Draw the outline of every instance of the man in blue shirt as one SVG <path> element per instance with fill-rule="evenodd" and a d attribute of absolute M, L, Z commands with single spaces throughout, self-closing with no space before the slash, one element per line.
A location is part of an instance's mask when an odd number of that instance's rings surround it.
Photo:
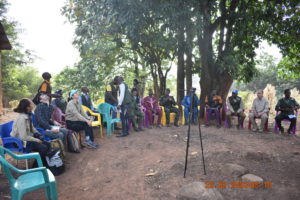
<path fill-rule="evenodd" d="M 181 103 L 184 108 L 185 125 L 189 124 L 188 123 L 188 116 L 190 111 L 192 110 L 193 114 L 192 115 L 192 119 L 191 123 L 192 123 L 196 124 L 198 120 L 198 105 L 200 105 L 200 102 L 196 94 L 195 95 L 196 88 L 192 88 L 191 91 L 188 91 L 188 95 L 185 96 Z M 194 101 L 192 104 L 192 97 Z"/>

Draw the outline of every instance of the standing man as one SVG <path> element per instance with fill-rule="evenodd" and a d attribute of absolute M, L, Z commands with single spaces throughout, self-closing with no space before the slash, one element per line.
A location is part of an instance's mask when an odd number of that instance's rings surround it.
<path fill-rule="evenodd" d="M 114 80 L 109 83 L 106 87 L 105 96 L 105 102 L 110 104 L 111 105 L 115 107 L 118 105 L 118 76 L 115 76 Z M 112 117 L 113 119 L 116 118 L 116 114 L 117 114 L 113 109 L 112 113 Z M 116 129 L 118 128 L 116 127 L 115 127 Z"/>
<path fill-rule="evenodd" d="M 244 105 L 241 97 L 238 96 L 238 90 L 233 90 L 232 92 L 232 96 L 231 96 L 227 99 L 227 103 L 228 109 L 226 113 L 226 116 L 228 124 L 228 128 L 231 128 L 232 126 L 231 120 L 231 116 L 238 116 L 239 121 L 237 127 L 238 129 L 243 126 L 242 125 L 246 116 L 244 112 Z"/>
<path fill-rule="evenodd" d="M 210 113 L 214 113 L 216 117 L 215 117 L 218 122 L 217 128 L 220 128 L 221 126 L 221 119 L 220 115 L 222 106 L 222 98 L 218 95 L 216 90 L 212 90 L 211 95 L 207 96 L 206 97 L 205 102 L 207 111 L 209 116 L 212 114 Z M 206 123 L 206 126 L 209 126 L 209 118 Z"/>
<path fill-rule="evenodd" d="M 84 86 L 81 88 L 82 94 L 80 97 L 78 101 L 79 101 L 79 103 L 87 107 L 93 111 L 94 112 L 98 112 L 94 107 L 90 96 L 89 93 L 89 88 L 85 86 Z"/>
<path fill-rule="evenodd" d="M 294 111 L 300 108 L 300 107 L 296 100 L 295 99 L 291 97 L 291 93 L 290 89 L 286 89 L 284 92 L 285 97 L 279 100 L 275 108 L 276 111 L 280 111 L 280 114 L 275 117 L 275 120 L 282 134 L 284 133 L 284 129 L 281 124 L 281 122 L 283 119 L 287 119 L 291 121 L 289 128 L 287 132 L 289 134 L 291 134 L 291 131 L 294 126 L 296 126 L 296 121 L 297 119 L 294 113 Z"/>
<path fill-rule="evenodd" d="M 185 96 L 181 103 L 184 107 L 184 111 L 185 125 L 188 125 L 189 116 L 188 118 L 189 112 L 193 111 L 192 112 L 193 114 L 192 117 L 192 123 L 196 124 L 198 120 L 198 107 L 200 104 L 200 102 L 196 94 L 195 95 L 196 88 L 193 88 L 189 91 L 186 92 L 189 93 Z M 192 98 L 194 102 L 192 104 Z"/>
<path fill-rule="evenodd" d="M 177 127 L 179 127 L 178 123 L 179 119 L 179 112 L 178 108 L 175 107 L 176 103 L 174 97 L 169 95 L 170 94 L 170 90 L 168 87 L 165 91 L 165 95 L 161 96 L 160 101 L 160 105 L 164 107 L 166 116 L 167 127 L 170 127 L 170 113 L 175 113 L 175 118 L 174 125 Z"/>
<path fill-rule="evenodd" d="M 142 89 L 140 83 L 137 79 L 134 79 L 133 84 L 133 89 L 134 87 L 137 91 L 139 97 L 142 98 L 143 94 L 142 96 Z"/>
<path fill-rule="evenodd" d="M 32 101 L 33 101 L 35 105 L 36 103 L 36 105 L 40 103 L 40 96 L 41 94 L 45 94 L 49 96 L 50 97 L 49 100 L 49 104 L 51 101 L 51 97 L 61 97 L 61 95 L 57 94 L 52 94 L 52 89 L 51 85 L 50 80 L 52 77 L 50 73 L 48 72 L 44 72 L 42 75 L 42 77 L 44 80 L 40 86 L 38 90 L 38 94 L 36 95 Z"/>
<path fill-rule="evenodd" d="M 257 98 L 253 100 L 252 109 L 249 114 L 249 119 L 250 119 L 253 126 L 252 131 L 255 132 L 257 131 L 257 125 L 255 120 L 256 118 L 260 118 L 261 119 L 261 123 L 259 128 L 259 132 L 263 132 L 264 127 L 266 122 L 267 122 L 269 109 L 269 103 L 267 99 L 263 97 L 263 90 L 258 90 L 257 93 Z"/>
<path fill-rule="evenodd" d="M 128 89 L 127 83 L 126 85 L 124 82 L 124 81 L 123 77 L 118 76 L 117 80 L 119 87 L 119 100 L 117 108 L 120 112 L 121 111 L 120 115 L 122 124 L 122 132 L 116 137 L 124 137 L 128 135 L 128 110 L 130 109 L 130 105 L 133 99 Z"/>
<path fill-rule="evenodd" d="M 149 119 L 149 127 L 152 128 L 153 128 L 154 122 L 153 118 L 153 114 L 157 115 L 158 116 L 157 123 L 157 127 L 161 128 L 161 121 L 162 113 L 160 107 L 158 105 L 157 99 L 153 96 L 153 92 L 150 88 L 149 92 L 149 96 L 144 98 L 143 101 L 143 106 L 145 107 L 146 111 L 147 118 Z"/>

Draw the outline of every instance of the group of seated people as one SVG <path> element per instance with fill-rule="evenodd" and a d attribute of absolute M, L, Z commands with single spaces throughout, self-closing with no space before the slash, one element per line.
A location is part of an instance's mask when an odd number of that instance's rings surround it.
<path fill-rule="evenodd" d="M 45 158 L 46 154 L 50 147 L 50 143 L 45 140 L 45 136 L 51 139 L 58 139 L 62 141 L 62 143 L 66 145 L 66 135 L 70 129 L 77 132 L 84 131 L 86 136 L 83 144 L 89 148 L 96 148 L 99 146 L 94 143 L 94 137 L 91 125 L 93 118 L 87 115 L 84 111 L 80 102 L 80 97 L 77 90 L 72 90 L 69 94 L 69 100 L 68 102 L 62 99 L 62 91 L 56 91 L 55 94 L 51 94 L 52 89 L 50 83 L 51 75 L 47 72 L 43 74 L 44 81 L 41 85 L 40 89 L 39 102 L 36 106 L 35 110 L 33 111 L 35 105 L 31 99 L 21 99 L 18 105 L 14 110 L 15 112 L 20 113 L 14 121 L 11 136 L 16 137 L 23 141 L 24 148 L 26 152 L 34 151 L 39 153 L 45 166 L 47 166 Z M 61 110 L 65 119 L 63 123 L 58 120 L 54 119 L 53 114 L 54 110 L 58 108 Z M 43 131 L 44 135 L 43 135 L 35 128 L 41 128 Z M 56 98 L 52 102 L 52 97 Z"/>
<path fill-rule="evenodd" d="M 22 140 L 27 151 L 35 151 L 40 153 L 43 159 L 46 152 L 49 147 L 49 143 L 42 140 L 38 132 L 35 127 L 44 129 L 45 136 L 54 139 L 60 139 L 65 145 L 66 135 L 70 129 L 76 132 L 85 131 L 85 139 L 83 143 L 88 147 L 92 148 L 96 148 L 100 145 L 94 143 L 94 138 L 93 129 L 91 126 L 94 119 L 83 110 L 82 105 L 85 105 L 95 112 L 98 112 L 94 107 L 87 87 L 82 87 L 80 96 L 77 90 L 73 90 L 68 94 L 69 98 L 66 102 L 62 97 L 62 90 L 57 90 L 53 95 L 50 83 L 51 75 L 47 72 L 43 74 L 44 81 L 39 90 L 40 94 L 39 101 L 34 112 L 34 119 L 32 116 L 34 104 L 31 100 L 27 99 L 20 100 L 19 105 L 13 111 L 20 113 L 13 124 L 12 136 Z M 162 110 L 163 108 L 166 118 L 166 125 L 170 127 L 170 113 L 175 113 L 174 126 L 179 127 L 179 109 L 173 96 L 170 95 L 170 89 L 165 89 L 165 94 L 161 96 L 159 100 L 155 97 L 152 90 L 148 90 L 148 96 L 142 98 L 141 88 L 138 81 L 134 79 L 134 86 L 130 91 L 122 76 L 116 76 L 113 81 L 106 86 L 105 97 L 105 102 L 113 106 L 112 113 L 112 118 L 116 118 L 118 112 L 120 115 L 122 128 L 116 127 L 122 131 L 116 137 L 123 137 L 128 135 L 128 125 L 130 121 L 135 131 L 143 131 L 142 124 L 145 116 L 148 120 L 150 128 L 156 127 L 161 128 Z M 269 116 L 270 109 L 268 100 L 263 97 L 263 90 L 257 91 L 257 97 L 253 102 L 252 108 L 249 113 L 249 119 L 252 125 L 252 130 L 262 132 Z M 290 134 L 292 129 L 296 124 L 296 118 L 294 111 L 298 109 L 299 105 L 294 98 L 291 98 L 291 91 L 288 89 L 284 91 L 285 97 L 279 100 L 276 106 L 276 111 L 280 112 L 275 119 L 280 131 L 285 132 L 280 122 L 284 119 L 288 119 L 292 122 L 287 132 Z M 238 96 L 238 90 L 233 90 L 231 96 L 227 98 L 226 107 L 226 120 L 230 129 L 232 126 L 231 116 L 238 116 L 238 123 L 237 128 L 242 127 L 245 116 L 245 110 L 242 98 Z M 193 87 L 184 98 L 181 103 L 184 108 L 185 125 L 191 119 L 190 123 L 197 124 L 200 102 Z M 216 90 L 213 90 L 205 99 L 206 112 L 208 116 L 206 119 L 206 125 L 209 126 L 210 115 L 214 114 L 215 118 L 218 122 L 218 128 L 221 124 L 221 112 L 223 104 L 221 97 L 216 94 Z M 53 117 L 53 113 L 55 109 L 59 109 L 64 115 L 65 119 L 63 122 Z M 260 117 L 261 123 L 258 129 L 256 121 Z M 153 121 L 157 115 L 157 123 Z M 190 112 L 192 117 L 188 118 Z M 53 96 L 56 99 L 52 100 Z"/>
<path fill-rule="evenodd" d="M 281 133 L 285 133 L 281 123 L 285 118 L 291 122 L 289 127 L 287 131 L 288 134 L 291 134 L 292 129 L 296 126 L 297 116 L 295 115 L 295 111 L 300 108 L 300 107 L 296 100 L 291 97 L 291 92 L 289 88 L 284 91 L 284 97 L 280 99 L 275 107 L 275 110 L 280 113 L 275 117 L 275 121 Z M 257 90 L 257 98 L 254 99 L 251 110 L 249 112 L 249 120 L 252 125 L 252 131 L 254 132 L 258 131 L 263 132 L 269 117 L 270 108 L 269 103 L 267 99 L 263 97 L 263 90 Z M 237 128 L 241 128 L 246 117 L 245 110 L 242 98 L 238 96 L 238 90 L 233 90 L 231 96 L 227 98 L 226 109 L 226 120 L 228 124 L 228 128 L 232 128 L 231 116 L 238 116 L 238 121 Z M 208 116 L 212 113 L 215 113 L 215 117 L 218 122 L 217 128 L 221 126 L 221 116 L 222 100 L 220 96 L 216 95 L 215 91 L 213 91 L 210 97 L 206 97 L 206 108 Z M 262 119 L 259 127 L 257 126 L 256 119 Z M 208 126 L 208 119 L 206 124 Z"/>

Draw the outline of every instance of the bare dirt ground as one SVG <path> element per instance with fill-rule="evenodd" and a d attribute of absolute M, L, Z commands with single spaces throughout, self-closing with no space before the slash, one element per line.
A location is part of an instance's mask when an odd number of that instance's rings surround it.
<path fill-rule="evenodd" d="M 60 200 L 79 200 L 83 199 L 96 200 L 167 200 L 176 199 L 179 189 L 184 185 L 194 181 L 212 182 L 216 184 L 220 181 L 228 184 L 240 178 L 234 178 L 224 172 L 224 165 L 228 163 L 235 163 L 248 168 L 250 172 L 272 183 L 272 188 L 246 189 L 218 189 L 225 199 L 258 199 L 287 200 L 300 199 L 300 192 L 299 188 L 300 180 L 300 137 L 282 135 L 271 133 L 253 133 L 245 129 L 241 130 L 210 127 L 201 127 L 202 131 L 207 175 L 203 175 L 203 171 L 199 138 L 197 126 L 192 126 L 191 141 L 187 174 L 185 180 L 183 176 L 187 129 L 186 125 L 179 128 L 174 127 L 157 129 L 148 129 L 143 132 L 131 132 L 130 136 L 123 138 L 109 137 L 99 138 L 99 130 L 95 129 L 96 141 L 100 144 L 100 148 L 95 150 L 83 149 L 80 154 L 67 153 L 66 172 L 56 178 Z M 0 199 L 10 199 L 8 181 L 4 175 L 0 175 Z M 44 191 L 35 191 L 24 197 L 29 200 L 39 200 L 44 199 Z M 153 176 L 144 176 L 149 173 L 153 173 Z M 271 130 L 274 125 L 270 124 Z"/>

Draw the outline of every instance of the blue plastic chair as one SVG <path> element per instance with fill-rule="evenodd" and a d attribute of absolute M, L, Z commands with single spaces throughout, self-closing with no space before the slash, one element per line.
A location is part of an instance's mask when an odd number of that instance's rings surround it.
<path fill-rule="evenodd" d="M 16 152 L 25 153 L 29 153 L 28 150 L 27 152 L 23 146 L 23 141 L 18 138 L 14 137 L 11 137 L 10 132 L 11 134 L 13 123 L 13 121 L 11 121 L 5 124 L 0 125 L 0 136 L 3 142 L 3 146 L 11 151 Z M 28 169 L 28 160 L 26 160 L 26 169 Z"/>
<path fill-rule="evenodd" d="M 43 167 L 41 159 L 39 153 L 34 153 L 19 155 L 13 153 L 4 147 L 0 146 L 0 163 L 2 167 L 5 174 L 9 180 L 12 200 L 21 200 L 24 194 L 41 188 L 45 188 L 46 196 L 47 200 L 58 200 L 57 189 L 55 178 L 51 171 L 45 167 Z M 38 168 L 29 169 L 25 170 L 20 170 L 16 168 L 8 162 L 5 158 L 5 153 L 9 154 L 13 158 L 17 160 L 32 159 L 36 159 L 38 164 Z M 12 171 L 22 175 L 15 179 L 11 172 Z"/>
<path fill-rule="evenodd" d="M 111 109 L 113 109 L 113 106 L 107 103 L 102 103 L 98 105 L 98 111 L 102 116 L 103 114 L 103 121 L 106 122 L 107 126 L 107 136 L 111 136 L 111 132 L 114 131 L 114 125 L 116 122 L 120 122 L 121 121 L 120 118 L 118 118 L 112 119 L 111 116 Z"/>
<path fill-rule="evenodd" d="M 19 152 L 25 153 L 24 152 L 23 143 L 19 138 L 13 137 L 10 136 L 11 130 L 12 132 L 13 121 L 10 121 L 10 122 L 0 125 L 0 136 L 3 142 L 3 146 L 6 148 L 7 148 L 12 151 Z"/>

